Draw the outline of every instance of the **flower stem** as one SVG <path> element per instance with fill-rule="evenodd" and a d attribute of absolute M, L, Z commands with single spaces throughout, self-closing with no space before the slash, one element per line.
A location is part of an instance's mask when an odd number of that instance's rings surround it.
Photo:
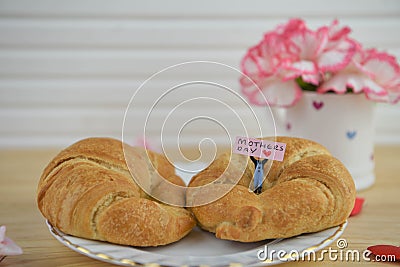
<path fill-rule="evenodd" d="M 311 91 L 316 92 L 318 87 L 316 85 L 308 83 L 304 81 L 303 80 L 300 75 L 300 77 L 297 77 L 296 80 L 297 83 L 303 91 Z"/>

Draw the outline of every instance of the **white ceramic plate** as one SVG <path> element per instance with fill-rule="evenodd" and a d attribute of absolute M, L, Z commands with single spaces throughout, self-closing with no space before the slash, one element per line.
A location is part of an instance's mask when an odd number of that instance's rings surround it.
<path fill-rule="evenodd" d="M 124 266 L 144 266 L 148 267 L 163 266 L 208 266 L 212 267 L 221 266 L 264 266 L 278 264 L 292 259 L 287 256 L 282 258 L 282 254 L 279 258 L 276 252 L 273 257 L 269 257 L 265 260 L 259 260 L 258 255 L 259 251 L 268 248 L 268 255 L 274 250 L 277 252 L 281 250 L 287 253 L 295 250 L 301 255 L 314 252 L 323 248 L 329 245 L 342 234 L 347 224 L 347 221 L 341 225 L 320 232 L 309 234 L 305 234 L 291 238 L 285 239 L 265 240 L 265 241 L 250 243 L 243 243 L 218 239 L 211 233 L 202 230 L 198 228 L 194 228 L 189 235 L 177 242 L 169 245 L 152 248 L 144 248 L 125 246 L 75 237 L 65 234 L 47 222 L 48 227 L 52 235 L 63 244 L 73 250 L 84 255 L 95 259 L 114 264 Z M 183 166 L 193 170 L 200 170 L 207 166 L 204 164 L 195 163 L 193 164 L 183 164 Z M 184 172 L 177 169 L 177 174 L 181 176 L 187 183 L 195 172 L 190 173 Z M 265 254 L 260 255 L 265 257 Z"/>
<path fill-rule="evenodd" d="M 151 267 L 160 266 L 229 266 L 264 266 L 278 264 L 292 259 L 287 256 L 282 259 L 282 254 L 279 259 L 276 252 L 273 258 L 268 258 L 264 261 L 259 260 L 257 255 L 260 249 L 265 250 L 267 245 L 269 255 L 274 250 L 277 252 L 281 250 L 289 253 L 295 249 L 299 255 L 305 255 L 319 250 L 329 245 L 342 234 L 348 222 L 346 222 L 339 226 L 328 229 L 320 232 L 309 234 L 305 234 L 291 238 L 285 239 L 266 240 L 261 242 L 249 243 L 243 243 L 216 239 L 214 235 L 196 228 L 187 236 L 178 242 L 164 246 L 152 248 L 143 248 L 124 246 L 74 237 L 63 233 L 51 225 L 47 222 L 48 227 L 52 235 L 63 244 L 71 249 L 84 255 L 95 259 L 122 266 L 147 266 Z M 263 253 L 261 257 L 265 257 Z"/>

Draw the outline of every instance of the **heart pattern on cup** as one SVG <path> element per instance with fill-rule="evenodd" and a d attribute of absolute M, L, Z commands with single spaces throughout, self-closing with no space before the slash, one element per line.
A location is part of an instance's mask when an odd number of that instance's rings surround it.
<path fill-rule="evenodd" d="M 346 134 L 347 138 L 350 140 L 354 139 L 357 133 L 356 131 L 347 131 Z"/>
<path fill-rule="evenodd" d="M 312 103 L 314 108 L 317 110 L 319 110 L 324 106 L 324 102 L 322 101 L 313 101 Z"/>
<path fill-rule="evenodd" d="M 291 123 L 289 121 L 286 125 L 286 130 L 290 131 L 292 127 Z"/>

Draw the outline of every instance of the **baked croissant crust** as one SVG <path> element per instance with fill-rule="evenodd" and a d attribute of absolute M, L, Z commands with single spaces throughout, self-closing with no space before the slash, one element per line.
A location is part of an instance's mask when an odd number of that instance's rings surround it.
<path fill-rule="evenodd" d="M 283 162 L 271 161 L 270 169 L 264 181 L 261 194 L 256 194 L 249 189 L 253 179 L 254 165 L 247 156 L 228 153 L 221 154 L 205 169 L 192 178 L 188 188 L 196 186 L 197 190 L 188 190 L 187 201 L 193 204 L 202 202 L 202 199 L 217 192 L 226 191 L 226 195 L 210 203 L 191 208 L 201 228 L 214 233 L 217 238 L 247 242 L 259 241 L 266 239 L 291 237 L 304 233 L 315 232 L 339 225 L 347 219 L 353 207 L 356 193 L 353 179 L 343 164 L 329 153 L 326 148 L 315 142 L 298 138 L 279 137 L 275 138 L 264 138 L 287 144 Z M 223 175 L 229 162 L 233 165 L 228 174 Z"/>
<path fill-rule="evenodd" d="M 189 233 L 195 225 L 195 221 L 191 213 L 182 207 L 177 207 L 164 204 L 152 198 L 148 193 L 160 191 L 167 194 L 158 180 L 160 176 L 179 186 L 185 186 L 181 178 L 175 175 L 175 169 L 164 156 L 141 148 L 128 146 L 117 140 L 108 138 L 88 138 L 74 144 L 59 153 L 46 167 L 40 179 L 37 191 L 37 203 L 42 214 L 51 224 L 65 233 L 80 237 L 111 242 L 119 244 L 137 246 L 155 246 L 167 244 L 177 241 Z M 178 195 L 170 194 L 169 197 L 174 198 L 174 202 L 180 201 L 184 205 L 184 194 Z M 129 169 L 124 156 L 124 152 L 133 164 Z"/>

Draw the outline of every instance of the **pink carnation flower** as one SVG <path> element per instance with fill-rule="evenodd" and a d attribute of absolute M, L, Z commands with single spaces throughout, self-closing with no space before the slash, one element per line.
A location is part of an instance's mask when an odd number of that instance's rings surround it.
<path fill-rule="evenodd" d="M 6 226 L 0 226 L 0 258 L 1 260 L 4 256 L 13 255 L 18 255 L 22 254 L 22 249 L 17 245 L 10 239 L 5 236 L 6 228 Z"/>
<path fill-rule="evenodd" d="M 291 61 L 285 61 L 285 67 L 289 72 L 285 79 L 293 79 L 298 77 L 302 77 L 303 81 L 316 85 L 320 84 L 320 74 L 323 72 L 333 72 L 342 69 L 350 63 L 351 59 L 355 52 L 356 43 L 348 38 L 349 28 L 338 28 L 338 22 L 334 21 L 330 27 L 322 27 L 315 31 L 310 30 L 304 26 L 300 30 L 292 32 L 284 39 L 287 47 L 292 47 L 291 52 Z M 303 23 L 302 21 L 297 23 Z"/>
<path fill-rule="evenodd" d="M 315 31 L 308 29 L 303 20 L 293 19 L 287 23 L 279 26 L 273 31 L 267 32 L 259 43 L 248 50 L 241 63 L 241 69 L 244 74 L 240 80 L 242 91 L 248 98 L 250 103 L 257 105 L 269 105 L 285 107 L 294 105 L 302 96 L 302 90 L 299 78 L 303 82 L 319 88 L 318 92 L 332 91 L 344 94 L 349 86 L 356 92 L 364 92 L 369 99 L 380 101 L 395 102 L 399 101 L 399 82 L 398 65 L 395 58 L 384 53 L 379 53 L 374 50 L 362 51 L 359 44 L 348 36 L 351 30 L 347 27 L 339 27 L 337 19 L 331 25 L 321 27 Z"/>
<path fill-rule="evenodd" d="M 400 99 L 400 68 L 394 57 L 386 53 L 378 52 L 374 49 L 363 51 L 360 46 L 358 53 L 352 58 L 352 63 L 342 70 L 334 74 L 331 78 L 321 85 L 321 87 L 317 91 L 323 93 L 329 91 L 333 91 L 342 95 L 349 87 L 355 93 L 359 93 L 364 92 L 367 98 L 376 101 L 393 103 L 397 103 Z"/>
<path fill-rule="evenodd" d="M 246 75 L 241 78 L 242 91 L 248 98 L 251 103 L 257 105 L 264 105 L 267 103 L 274 105 L 285 106 L 291 106 L 301 95 L 301 89 L 294 81 L 290 81 L 287 77 L 291 71 L 285 68 L 294 60 L 293 53 L 294 47 L 289 43 L 283 42 L 291 33 L 303 28 L 303 23 L 298 20 L 293 20 L 286 25 L 278 27 L 276 31 L 265 34 L 264 38 L 260 43 L 255 46 L 250 48 L 244 57 L 241 63 L 242 72 Z"/>

